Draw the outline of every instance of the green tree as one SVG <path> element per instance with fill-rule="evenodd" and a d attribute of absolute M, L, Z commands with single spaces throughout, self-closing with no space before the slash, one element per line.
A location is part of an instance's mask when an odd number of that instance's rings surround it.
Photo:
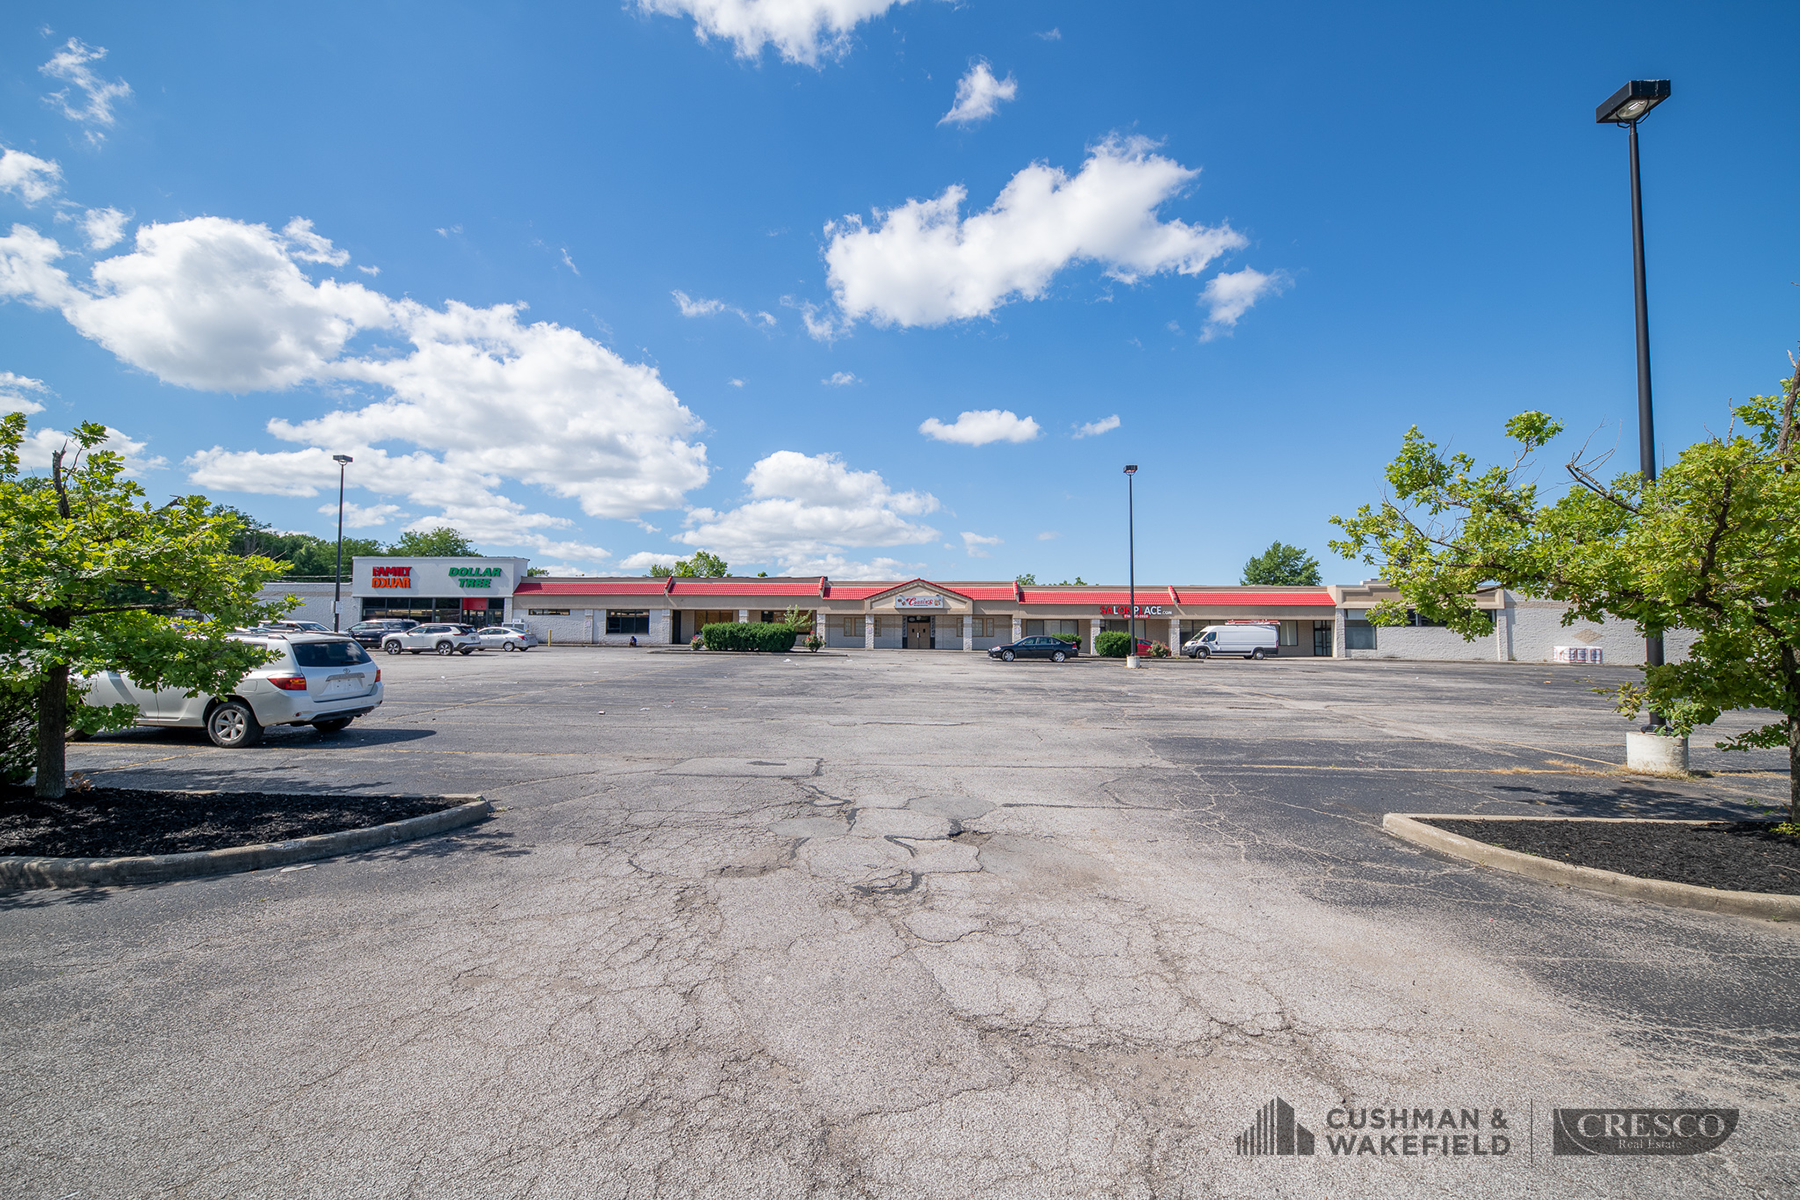
<path fill-rule="evenodd" d="M 476 557 L 481 553 L 471 541 L 454 529 L 445 525 L 421 531 L 404 531 L 400 538 L 379 552 L 385 556 L 398 557 Z"/>
<path fill-rule="evenodd" d="M 1067 579 L 1054 586 L 1064 587 L 1067 586 L 1087 586 L 1084 580 L 1078 574 L 1072 584 Z"/>
<path fill-rule="evenodd" d="M 531 567 L 526 570 L 526 577 L 530 578 L 533 577 L 547 576 L 549 572 L 547 568 Z"/>
<path fill-rule="evenodd" d="M 1033 587 L 1038 586 L 1034 573 L 1026 573 L 1015 576 L 1015 582 L 1023 586 L 1028 586 Z"/>
<path fill-rule="evenodd" d="M 1800 442 L 1796 433 L 1800 366 L 1778 396 L 1755 396 L 1736 408 L 1732 431 L 1689 445 L 1653 484 L 1630 472 L 1603 483 L 1594 462 L 1567 462 L 1575 486 L 1553 503 L 1540 502 L 1532 458 L 1563 426 L 1539 411 L 1524 413 L 1507 422 L 1507 434 L 1521 446 L 1512 464 L 1480 470 L 1468 454 L 1445 455 L 1413 427 L 1386 473 L 1395 498 L 1332 520 L 1346 534 L 1332 548 L 1377 566 L 1405 599 L 1371 610 L 1371 623 L 1398 624 L 1408 606 L 1472 639 L 1492 629 L 1471 598 L 1476 589 L 1490 583 L 1570 604 L 1563 623 L 1617 617 L 1631 622 L 1648 637 L 1683 628 L 1696 636 L 1686 661 L 1648 669 L 1641 682 L 1622 685 L 1614 694 L 1623 715 L 1645 706 L 1683 734 L 1731 709 L 1763 708 L 1781 718 L 1717 746 L 1725 750 L 1787 747 L 1790 766 L 1790 822 L 1800 822 Z"/>
<path fill-rule="evenodd" d="M 1243 569 L 1241 582 L 1245 585 L 1288 586 L 1318 586 L 1322 582 L 1318 561 L 1303 549 L 1276 540 L 1263 553 L 1248 560 Z"/>
<path fill-rule="evenodd" d="M 131 725 L 138 713 L 132 705 L 91 708 L 78 703 L 82 688 L 70 678 L 116 669 L 143 687 L 225 693 L 264 658 L 263 650 L 230 637 L 235 627 L 279 616 L 292 608 L 293 601 L 260 602 L 257 592 L 287 569 L 266 556 L 233 553 L 230 543 L 244 528 L 236 516 L 210 513 L 204 496 L 181 497 L 153 509 L 140 486 L 124 476 L 121 456 L 98 448 L 108 436 L 103 424 L 84 422 L 52 459 L 47 483 L 20 477 L 20 448 L 26 432 L 26 417 L 15 412 L 0 419 L 0 641 L 6 648 L 7 691 L 27 690 L 36 696 L 35 760 L 37 796 L 58 799 L 66 789 L 65 737 L 71 728 L 88 732 Z"/>
<path fill-rule="evenodd" d="M 689 558 L 679 560 L 671 567 L 652 565 L 649 573 L 654 577 L 711 578 L 726 577 L 729 573 L 729 564 L 723 559 L 704 550 L 700 550 Z"/>

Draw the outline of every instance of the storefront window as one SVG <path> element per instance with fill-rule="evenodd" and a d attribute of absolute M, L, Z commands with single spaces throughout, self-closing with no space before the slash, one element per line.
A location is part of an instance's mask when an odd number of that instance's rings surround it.
<path fill-rule="evenodd" d="M 1365 620 L 1347 620 L 1345 624 L 1346 648 L 1352 650 L 1377 650 L 1376 628 Z"/>
<path fill-rule="evenodd" d="M 570 610 L 565 608 L 561 609 L 542 609 L 534 608 L 528 610 L 528 615 L 533 616 L 565 616 L 569 615 Z"/>
<path fill-rule="evenodd" d="M 864 636 L 862 616 L 845 616 L 843 620 L 843 636 L 852 638 Z"/>
<path fill-rule="evenodd" d="M 608 609 L 606 617 L 606 633 L 610 635 L 643 635 L 649 633 L 649 614 L 647 610 L 620 610 Z"/>

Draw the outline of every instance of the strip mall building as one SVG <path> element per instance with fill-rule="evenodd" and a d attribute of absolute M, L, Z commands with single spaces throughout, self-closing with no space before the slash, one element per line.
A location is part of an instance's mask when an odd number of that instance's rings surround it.
<path fill-rule="evenodd" d="M 1075 635 L 1089 654 L 1100 631 L 1128 629 L 1131 599 L 1123 586 L 1040 587 L 1005 581 L 836 581 L 826 578 L 532 577 L 523 558 L 355 558 L 341 625 L 382 617 L 481 624 L 520 621 L 553 645 L 684 644 L 709 622 L 780 621 L 791 607 L 813 615 L 816 629 L 831 648 L 977 652 L 1033 634 Z M 1416 620 L 1405 626 L 1373 627 L 1366 610 L 1397 594 L 1376 580 L 1358 585 L 1309 587 L 1139 585 L 1135 594 L 1140 635 L 1176 647 L 1207 625 L 1252 621 L 1277 625 L 1282 657 L 1442 659 L 1636 664 L 1643 661 L 1643 642 L 1627 623 L 1562 625 L 1565 606 L 1495 588 L 1478 594 L 1476 603 L 1493 617 L 1494 634 L 1472 641 Z M 293 583 L 270 590 L 304 600 L 295 617 L 331 623 L 332 584 Z M 1686 641 L 1670 635 L 1670 658 L 1686 650 Z"/>

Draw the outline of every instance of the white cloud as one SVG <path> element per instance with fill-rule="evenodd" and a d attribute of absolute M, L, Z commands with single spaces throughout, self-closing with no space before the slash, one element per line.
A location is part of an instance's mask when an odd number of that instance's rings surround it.
<path fill-rule="evenodd" d="M 648 552 L 637 552 L 620 560 L 618 566 L 625 570 L 647 570 L 653 566 L 672 568 L 679 559 L 679 555 Z"/>
<path fill-rule="evenodd" d="M 1060 537 L 1060 533 L 1056 531 L 1044 531 L 1037 534 L 1037 540 L 1042 541 L 1047 541 L 1054 540 Z"/>
<path fill-rule="evenodd" d="M 829 386 L 847 386 L 863 382 L 851 372 L 839 371 L 834 373 L 828 378 L 821 380 L 822 384 Z"/>
<path fill-rule="evenodd" d="M 1054 27 L 1049 30 L 1036 33 L 1034 36 L 1046 41 L 1060 41 L 1062 38 L 1059 27 Z"/>
<path fill-rule="evenodd" d="M 953 424 L 946 425 L 935 417 L 929 418 L 919 426 L 919 432 L 936 440 L 974 446 L 1000 441 L 1020 443 L 1036 439 L 1041 435 L 1040 427 L 1031 416 L 1021 418 L 1009 410 L 963 411 Z"/>
<path fill-rule="evenodd" d="M 87 65 L 105 57 L 107 50 L 102 47 L 91 47 L 72 37 L 61 50 L 38 69 L 51 78 L 66 80 L 85 95 L 85 106 L 70 103 L 70 87 L 50 94 L 43 99 L 61 110 L 66 118 L 86 125 L 113 126 L 116 120 L 113 110 L 114 103 L 131 95 L 131 87 L 122 79 L 110 83 L 102 79 Z M 105 136 L 90 128 L 86 133 L 91 142 L 98 144 Z"/>
<path fill-rule="evenodd" d="M 65 467 L 80 446 L 70 433 L 46 427 L 31 431 L 22 442 L 19 451 L 21 466 L 26 469 L 47 470 L 56 451 L 66 449 Z M 116 428 L 107 426 L 107 438 L 95 448 L 119 454 L 124 460 L 123 473 L 135 477 L 167 465 L 167 460 L 160 456 L 146 455 L 147 443 L 132 438 Z"/>
<path fill-rule="evenodd" d="M 560 249 L 561 259 L 564 265 L 568 267 L 575 276 L 580 277 L 580 271 L 573 262 L 566 247 Z"/>
<path fill-rule="evenodd" d="M 34 399 L 32 395 L 43 397 L 51 395 L 51 390 L 43 381 L 7 371 L 0 371 L 0 414 L 16 412 L 29 414 L 43 411 L 43 405 Z"/>
<path fill-rule="evenodd" d="M 737 378 L 733 378 L 727 381 L 730 387 L 741 388 L 745 386 L 745 382 L 741 379 Z"/>
<path fill-rule="evenodd" d="M 701 507 L 688 513 L 689 530 L 678 536 L 682 544 L 712 550 L 735 562 L 778 562 L 784 571 L 805 574 L 834 572 L 815 569 L 828 562 L 849 563 L 842 555 L 845 548 L 921 544 L 937 539 L 938 531 L 915 519 L 938 509 L 936 497 L 915 491 L 894 492 L 876 471 L 851 471 L 836 454 L 806 456 L 794 451 L 778 451 L 758 461 L 746 477 L 751 500 L 724 513 Z"/>
<path fill-rule="evenodd" d="M 312 221 L 295 216 L 281 231 L 280 241 L 289 258 L 302 261 L 339 266 L 346 264 L 350 257 L 348 252 L 337 248 L 327 239 L 313 231 Z"/>
<path fill-rule="evenodd" d="M 357 270 L 372 277 L 380 275 L 382 269 L 378 266 L 372 266 L 358 265 Z"/>
<path fill-rule="evenodd" d="M 937 198 L 878 212 L 872 229 L 854 215 L 826 226 L 828 279 L 845 323 L 866 317 L 881 325 L 928 326 L 985 315 L 1015 297 L 1040 299 L 1055 274 L 1072 263 L 1091 261 L 1103 264 L 1108 275 L 1126 284 L 1159 272 L 1197 275 L 1221 254 L 1247 244 L 1243 236 L 1224 224 L 1212 228 L 1158 219 L 1156 210 L 1190 183 L 1199 173 L 1155 152 L 1147 140 L 1109 138 L 1094 148 L 1076 177 L 1039 162 L 1016 173 L 990 208 L 964 220 L 959 213 L 967 192 L 960 184 L 949 187 Z"/>
<path fill-rule="evenodd" d="M 311 495 L 335 482 L 334 451 L 356 455 L 352 484 L 442 510 L 437 515 L 472 536 L 529 545 L 572 523 L 528 510 L 498 491 L 509 478 L 578 500 L 589 515 L 624 518 L 673 506 L 708 477 L 705 446 L 692 440 L 700 425 L 649 366 L 627 363 L 608 348 L 565 326 L 521 321 L 521 304 L 474 308 L 451 300 L 441 311 L 331 279 L 315 284 L 295 266 L 294 257 L 330 262 L 341 253 L 298 220 L 277 235 L 266 227 L 211 217 L 139 228 L 133 251 L 96 262 L 90 283 L 78 284 L 53 264 L 65 253 L 55 241 L 24 225 L 0 240 L 0 295 L 59 310 L 80 332 L 166 382 L 212 391 L 280 390 L 307 381 L 366 384 L 381 390 L 382 398 L 309 421 L 272 420 L 269 432 L 308 449 L 270 453 L 212 448 L 189 459 L 194 480 L 208 486 L 268 494 Z M 368 329 L 397 333 L 412 349 L 347 353 L 351 338 Z M 397 441 L 412 444 L 412 452 L 375 451 L 373 445 Z"/>
<path fill-rule="evenodd" d="M 801 314 L 802 320 L 808 334 L 816 340 L 831 342 L 849 332 L 853 322 L 848 319 L 841 320 L 819 305 L 808 301 L 802 301 L 790 296 L 783 296 L 780 301 L 781 306 L 797 309 Z"/>
<path fill-rule="evenodd" d="M 731 313 L 753 326 L 766 328 L 777 324 L 776 319 L 772 314 L 762 311 L 752 314 L 741 308 L 717 299 L 694 299 L 681 290 L 674 290 L 672 294 L 683 316 L 691 318 L 717 315 L 721 313 Z"/>
<path fill-rule="evenodd" d="M 1101 435 L 1119 427 L 1121 423 L 1120 417 L 1116 414 L 1103 419 L 1079 425 L 1072 437 L 1076 439 Z"/>
<path fill-rule="evenodd" d="M 784 60 L 816 66 L 821 57 L 841 57 L 849 49 L 849 34 L 857 24 L 883 14 L 891 7 L 909 0 L 639 0 L 639 7 L 647 12 L 694 19 L 696 36 L 702 40 L 715 37 L 733 42 L 739 57 L 756 58 L 766 45 L 773 45 Z"/>
<path fill-rule="evenodd" d="M 1011 101 L 1017 96 L 1018 84 L 1010 74 L 1003 80 L 995 78 L 987 61 L 981 60 L 976 62 L 958 83 L 954 106 L 937 124 L 953 123 L 966 126 L 977 123 L 994 115 L 1002 101 Z"/>
<path fill-rule="evenodd" d="M 1285 272 L 1278 271 L 1266 274 L 1247 267 L 1237 272 L 1220 274 L 1209 280 L 1200 298 L 1210 309 L 1207 326 L 1201 340 L 1210 340 L 1234 327 L 1240 317 L 1263 296 L 1280 294 L 1291 282 Z"/>
<path fill-rule="evenodd" d="M 345 529 L 355 529 L 379 527 L 391 525 L 396 518 L 403 515 L 400 506 L 386 503 L 364 506 L 347 500 L 343 507 L 343 521 Z M 319 507 L 318 511 L 335 519 L 338 511 L 337 504 L 331 503 Z"/>
<path fill-rule="evenodd" d="M 61 188 L 62 174 L 59 164 L 18 150 L 0 148 L 0 191 L 9 192 L 19 197 L 26 205 L 32 205 L 56 195 Z"/>
<path fill-rule="evenodd" d="M 114 208 L 86 209 L 82 222 L 82 228 L 90 250 L 103 250 L 111 247 L 123 239 L 125 226 L 131 218 Z"/>
<path fill-rule="evenodd" d="M 997 546 L 1003 543 L 1003 539 L 996 536 L 985 536 L 966 531 L 961 533 L 964 550 L 969 557 L 976 558 L 989 558 L 991 554 L 987 547 Z"/>

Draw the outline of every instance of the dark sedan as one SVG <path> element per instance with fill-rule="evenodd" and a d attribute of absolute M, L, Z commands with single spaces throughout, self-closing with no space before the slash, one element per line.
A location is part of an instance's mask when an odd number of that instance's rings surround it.
<path fill-rule="evenodd" d="M 404 632 L 416 626 L 418 622 L 407 619 L 392 618 L 388 619 L 374 619 L 358 623 L 350 627 L 348 634 L 360 644 L 368 648 L 379 648 L 383 638 L 391 634 Z"/>
<path fill-rule="evenodd" d="M 993 647 L 987 651 L 989 657 L 1009 662 L 1017 658 L 1039 658 L 1048 659 L 1059 663 L 1077 655 L 1078 649 L 1076 645 L 1051 636 L 1030 636 L 1016 642 Z"/>

